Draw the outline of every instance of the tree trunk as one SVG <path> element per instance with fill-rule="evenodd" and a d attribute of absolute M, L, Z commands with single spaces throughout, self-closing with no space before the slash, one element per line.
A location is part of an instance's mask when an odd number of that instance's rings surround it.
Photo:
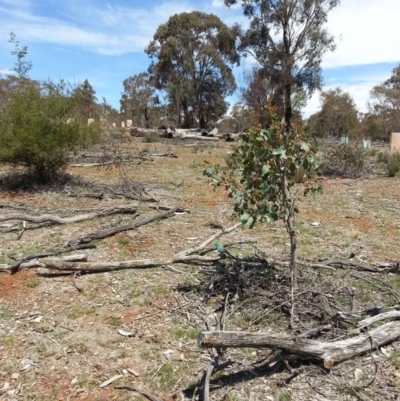
<path fill-rule="evenodd" d="M 286 130 L 290 129 L 292 125 L 292 109 L 291 100 L 292 84 L 288 81 L 285 86 L 285 114 Z M 286 79 L 290 79 L 289 77 Z"/>
<path fill-rule="evenodd" d="M 289 215 L 286 222 L 287 228 L 290 238 L 290 256 L 292 276 L 292 284 L 295 291 L 297 288 L 298 275 L 297 258 L 297 245 L 296 236 L 294 228 L 293 216 Z M 287 213 L 291 213 L 288 209 Z"/>

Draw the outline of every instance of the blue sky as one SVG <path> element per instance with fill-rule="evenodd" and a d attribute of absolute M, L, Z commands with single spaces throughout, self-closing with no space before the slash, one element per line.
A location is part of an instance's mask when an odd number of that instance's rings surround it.
<path fill-rule="evenodd" d="M 10 32 L 14 32 L 21 45 L 28 46 L 28 60 L 32 61 L 33 67 L 30 73 L 31 78 L 57 81 L 62 78 L 76 84 L 81 83 L 87 78 L 94 88 L 100 102 L 103 96 L 115 108 L 119 108 L 123 80 L 133 75 L 147 70 L 151 59 L 143 52 L 159 25 L 166 22 L 171 15 L 183 12 L 199 11 L 216 14 L 228 25 L 238 22 L 246 23 L 240 8 L 228 9 L 223 6 L 223 0 L 145 0 L 0 0 L 0 71 L 4 74 L 12 69 L 15 59 L 11 54 L 13 47 L 8 41 Z M 392 69 L 400 63 L 400 46 L 398 42 L 400 35 L 400 0 L 342 0 L 342 4 L 330 13 L 327 27 L 336 38 L 337 50 L 325 56 L 323 62 L 324 89 L 339 87 L 352 95 L 359 110 L 366 112 L 369 92 L 373 87 L 390 77 Z M 310 99 L 304 111 L 305 117 L 319 110 L 318 93 Z M 235 69 L 238 86 L 243 82 L 243 71 L 249 67 L 251 62 L 247 59 L 241 66 Z M 227 100 L 232 103 L 239 100 L 239 94 Z"/>

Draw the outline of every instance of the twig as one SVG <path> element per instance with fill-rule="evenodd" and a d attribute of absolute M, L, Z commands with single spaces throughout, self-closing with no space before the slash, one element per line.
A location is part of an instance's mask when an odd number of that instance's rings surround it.
<path fill-rule="evenodd" d="M 120 385 L 116 386 L 114 386 L 114 389 L 123 389 L 131 391 L 136 392 L 145 397 L 151 401 L 163 401 L 163 400 L 141 390 L 136 387 L 132 386 Z"/>
<path fill-rule="evenodd" d="M 76 289 L 80 292 L 82 292 L 82 288 L 78 287 L 76 283 L 76 276 L 79 276 L 80 274 L 80 272 L 74 272 L 73 279 L 73 284 Z"/>
<path fill-rule="evenodd" d="M 154 378 L 160 371 L 167 362 L 166 360 L 165 363 L 164 361 L 153 375 L 152 374 L 151 380 L 155 379 Z"/>

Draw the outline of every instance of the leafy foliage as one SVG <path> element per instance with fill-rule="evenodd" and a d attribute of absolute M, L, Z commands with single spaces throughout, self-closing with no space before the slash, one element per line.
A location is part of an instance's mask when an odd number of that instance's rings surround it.
<path fill-rule="evenodd" d="M 84 121 L 76 117 L 77 108 L 80 104 L 79 99 L 73 96 L 65 83 L 54 84 L 49 82 L 39 86 L 35 84 L 24 83 L 16 89 L 0 111 L 0 162 L 10 163 L 16 165 L 22 165 L 35 174 L 42 182 L 49 182 L 58 172 L 66 167 L 69 157 L 68 152 L 91 143 L 100 136 L 100 128 L 98 124 L 89 125 Z"/>
<path fill-rule="evenodd" d="M 236 31 L 229 28 L 215 15 L 196 12 L 184 13 L 170 17 L 167 23 L 160 26 L 157 30 L 152 41 L 146 49 L 146 53 L 152 58 L 158 60 L 152 62 L 149 70 L 153 83 L 157 89 L 167 91 L 170 102 L 174 104 L 178 110 L 179 118 L 183 112 L 183 123 L 179 119 L 179 124 L 187 128 L 195 126 L 195 120 L 199 121 L 201 128 L 205 128 L 224 114 L 227 109 L 224 97 L 233 93 L 236 88 L 234 76 L 230 66 L 238 63 L 239 59 L 235 43 Z"/>
<path fill-rule="evenodd" d="M 356 144 L 341 144 L 336 146 L 333 146 L 327 149 L 324 155 L 322 171 L 324 175 L 338 176 L 354 178 L 359 177 L 363 170 L 365 163 L 367 154 L 363 148 L 363 147 Z"/>
<path fill-rule="evenodd" d="M 383 135 L 380 135 L 387 138 L 390 133 L 394 131 L 400 130 L 400 65 L 393 69 L 391 77 L 383 83 L 373 88 L 371 94 L 369 105 L 370 113 L 375 116 Z"/>
<path fill-rule="evenodd" d="M 339 87 L 334 89 L 325 91 L 321 93 L 321 110 L 317 115 L 314 130 L 315 128 L 319 132 L 318 136 L 326 136 L 339 137 L 342 135 L 354 134 L 358 125 L 358 113 L 354 101 L 349 93 L 343 92 Z"/>
<path fill-rule="evenodd" d="M 315 157 L 315 150 L 307 143 L 307 136 L 301 126 L 294 126 L 289 130 L 284 122 L 271 110 L 271 125 L 267 130 L 256 126 L 244 134 L 232 151 L 231 162 L 232 168 L 221 172 L 218 166 L 209 166 L 203 173 L 211 178 L 216 185 L 223 184 L 233 199 L 235 212 L 239 215 L 241 220 L 247 227 L 252 228 L 257 221 L 266 222 L 271 222 L 279 219 L 283 221 L 291 240 L 291 264 L 294 276 L 293 280 L 295 285 L 297 278 L 296 251 L 296 241 L 294 227 L 295 214 L 298 210 L 295 204 L 301 192 L 306 196 L 310 191 L 314 196 L 322 191 L 322 187 L 314 185 L 318 167 Z M 298 175 L 301 171 L 308 183 L 303 188 L 295 187 L 294 180 Z"/>
<path fill-rule="evenodd" d="M 73 96 L 76 97 L 80 104 L 78 110 L 83 117 L 87 118 L 94 118 L 96 113 L 97 105 L 96 103 L 97 99 L 95 95 L 96 93 L 92 86 L 86 78 L 83 83 L 75 87 L 73 91 Z"/>
<path fill-rule="evenodd" d="M 123 82 L 124 91 L 120 101 L 121 107 L 121 111 L 127 119 L 132 119 L 133 125 L 137 127 L 143 127 L 150 128 L 151 115 L 158 103 L 158 99 L 155 93 L 155 89 L 150 83 L 150 77 L 148 73 L 145 72 L 137 74 L 126 79 Z"/>
<path fill-rule="evenodd" d="M 378 153 L 378 162 L 383 163 L 385 164 L 387 169 L 388 175 L 390 177 L 394 177 L 400 170 L 400 153 L 395 153 L 391 154 L 387 151 L 383 152 Z"/>
<path fill-rule="evenodd" d="M 238 4 L 242 6 L 244 15 L 250 19 L 250 26 L 246 31 L 240 30 L 240 41 L 239 50 L 254 57 L 262 67 L 270 80 L 270 84 L 279 88 L 284 97 L 285 118 L 287 127 L 291 127 L 292 113 L 292 92 L 299 92 L 303 90 L 308 96 L 321 86 L 321 64 L 323 53 L 335 49 L 333 38 L 324 27 L 328 12 L 339 4 L 341 0 L 225 0 L 225 5 L 230 6 Z"/>

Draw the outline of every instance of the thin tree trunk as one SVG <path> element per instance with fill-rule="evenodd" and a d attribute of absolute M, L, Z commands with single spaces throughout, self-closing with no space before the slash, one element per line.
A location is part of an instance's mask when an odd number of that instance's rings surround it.
<path fill-rule="evenodd" d="M 293 217 L 289 214 L 289 216 L 286 222 L 290 238 L 290 256 L 292 276 L 292 284 L 295 291 L 297 288 L 298 277 L 297 256 L 297 245 L 296 236 L 294 228 Z M 291 213 L 288 209 L 287 213 Z"/>

